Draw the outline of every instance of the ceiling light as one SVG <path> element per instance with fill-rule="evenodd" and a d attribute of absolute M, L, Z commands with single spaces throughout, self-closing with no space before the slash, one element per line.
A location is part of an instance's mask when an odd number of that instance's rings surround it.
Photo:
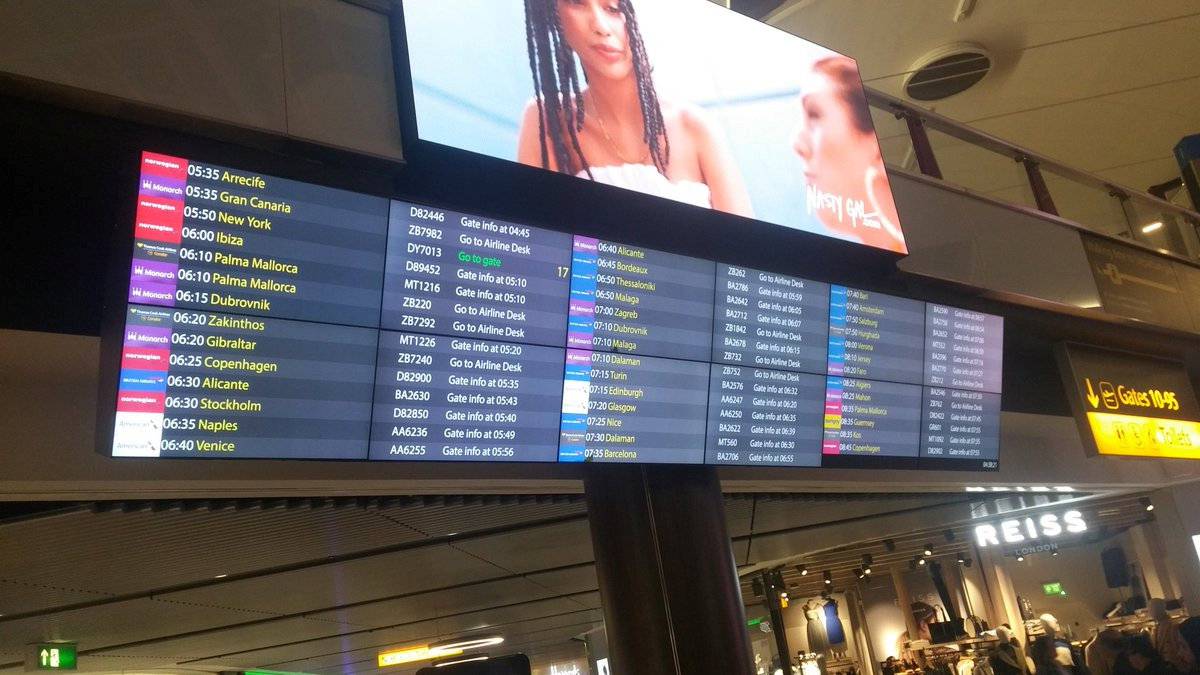
<path fill-rule="evenodd" d="M 431 650 L 454 650 L 463 651 L 497 645 L 504 642 L 504 638 L 499 636 L 492 636 L 484 638 L 462 639 L 438 643 L 431 646 Z"/>
<path fill-rule="evenodd" d="M 1154 505 L 1148 497 L 1139 497 L 1139 503 L 1144 507 L 1146 511 L 1153 511 L 1155 507 Z"/>
<path fill-rule="evenodd" d="M 929 557 L 933 555 L 933 545 L 928 543 L 924 545 L 923 554 L 924 556 Z"/>
<path fill-rule="evenodd" d="M 1071 493 L 1075 491 L 1074 487 L 1066 486 L 1055 486 L 1054 490 L 1057 492 L 1066 493 Z"/>
<path fill-rule="evenodd" d="M 228 575 L 227 573 L 223 573 L 214 576 L 214 579 L 222 579 L 227 577 Z"/>
<path fill-rule="evenodd" d="M 965 492 L 986 492 L 988 488 L 979 486 L 969 486 L 965 488 Z"/>
<path fill-rule="evenodd" d="M 802 565 L 795 567 L 801 576 L 807 576 L 809 572 L 807 566 Z"/>
<path fill-rule="evenodd" d="M 1018 555 L 1016 559 L 1018 563 L 1019 562 L 1023 562 L 1025 561 L 1025 557 L 1022 555 Z"/>
<path fill-rule="evenodd" d="M 856 568 L 854 571 L 858 579 L 862 580 L 866 576 L 864 572 L 861 568 Z"/>
<path fill-rule="evenodd" d="M 873 559 L 870 553 L 862 555 L 863 570 L 866 575 L 871 574 L 871 568 L 873 564 Z"/>
<path fill-rule="evenodd" d="M 447 666 L 456 665 L 472 662 L 484 661 L 489 659 L 489 656 L 485 655 L 477 655 L 479 656 L 474 656 L 434 662 L 432 667 L 439 668 Z"/>
<path fill-rule="evenodd" d="M 462 655 L 462 650 L 450 650 L 440 649 L 435 651 L 429 646 L 426 645 L 378 653 L 377 662 L 379 667 L 384 667 L 431 660 L 439 657 Z"/>
<path fill-rule="evenodd" d="M 1059 552 L 1057 551 L 1053 551 L 1052 553 L 1052 557 L 1056 557 L 1059 556 Z"/>
<path fill-rule="evenodd" d="M 1142 227 L 1142 232 L 1145 234 L 1149 234 L 1158 230 L 1163 227 L 1163 221 L 1155 221 L 1150 223 L 1149 223 Z"/>
<path fill-rule="evenodd" d="M 830 571 L 827 570 L 823 572 L 824 584 L 828 585 L 832 585 L 832 576 Z"/>
<path fill-rule="evenodd" d="M 922 566 L 926 565 L 926 560 L 923 558 L 918 558 L 917 560 L 917 564 Z"/>
<path fill-rule="evenodd" d="M 965 564 L 966 560 L 965 556 L 963 553 L 959 553 L 956 559 L 958 564 Z"/>

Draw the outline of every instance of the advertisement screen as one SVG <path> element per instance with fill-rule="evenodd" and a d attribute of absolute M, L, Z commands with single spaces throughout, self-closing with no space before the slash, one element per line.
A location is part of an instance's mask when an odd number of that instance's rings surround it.
<path fill-rule="evenodd" d="M 995 469 L 998 464 L 1003 321 L 997 316 L 446 209 L 349 192 L 147 151 L 142 157 L 124 299 L 113 363 L 113 433 L 105 454 L 121 457 L 159 457 L 494 462 L 602 462 L 791 467 Z"/>
<path fill-rule="evenodd" d="M 703 0 L 403 0 L 403 11 L 419 139 L 707 208 L 900 253 L 907 250 L 857 65 L 853 59 Z"/>

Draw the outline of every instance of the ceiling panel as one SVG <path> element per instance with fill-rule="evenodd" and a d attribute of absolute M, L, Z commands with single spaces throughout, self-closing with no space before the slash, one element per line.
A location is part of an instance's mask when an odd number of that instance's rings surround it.
<path fill-rule="evenodd" d="M 577 593 L 596 590 L 598 586 L 597 573 L 593 565 L 579 567 L 546 573 L 530 574 L 526 578 L 531 582 L 556 594 Z"/>
<path fill-rule="evenodd" d="M 524 579 L 518 578 L 449 590 L 417 595 L 398 600 L 388 601 L 331 612 L 318 612 L 311 615 L 315 618 L 335 619 L 339 617 L 354 624 L 379 627 L 430 619 L 528 600 L 551 595 L 550 591 L 539 587 Z"/>
<path fill-rule="evenodd" d="M 557 497 L 505 499 L 495 498 L 477 503 L 469 498 L 462 504 L 450 504 L 441 508 L 433 508 L 423 505 L 412 505 L 386 510 L 386 516 L 429 536 L 446 536 L 452 534 L 532 522 L 544 519 L 586 514 L 586 507 L 580 495 Z"/>
<path fill-rule="evenodd" d="M 110 596 L 105 594 L 93 592 L 0 579 L 0 614 L 15 614 L 74 603 L 90 601 Z"/>
<path fill-rule="evenodd" d="M 148 510 L 131 513 L 82 511 L 44 520 L 30 520 L 0 526 L 0 578 L 107 593 L 124 593 L 210 579 L 219 574 L 234 574 L 423 538 L 424 536 L 371 510 L 355 508 L 294 509 L 236 509 L 152 512 Z M 45 540 L 71 541 L 73 545 L 48 547 L 36 544 Z"/>
<path fill-rule="evenodd" d="M 0 649 L 19 649 L 25 644 L 52 639 L 77 640 L 87 649 L 97 648 L 255 619 L 262 618 L 262 614 L 209 606 L 173 603 L 148 599 L 143 599 L 61 613 L 50 616 L 3 621 L 0 625 Z"/>
<path fill-rule="evenodd" d="M 226 653 L 277 645 L 282 642 L 312 639 L 334 635 L 359 628 L 327 621 L 297 618 L 221 631 L 190 637 L 157 641 L 151 644 L 122 648 L 111 653 L 120 655 L 143 656 L 159 654 L 170 654 L 183 660 L 209 656 L 214 653 Z"/>
<path fill-rule="evenodd" d="M 593 561 L 589 526 L 584 520 L 463 542 L 456 544 L 459 548 L 513 572 L 519 572 Z"/>
<path fill-rule="evenodd" d="M 503 575 L 504 571 L 446 545 L 388 554 L 332 565 L 328 565 L 165 595 L 167 599 L 194 602 L 205 602 L 283 614 L 318 610 L 385 597 L 460 584 Z M 289 593 L 278 593 L 279 588 L 289 588 Z"/>
<path fill-rule="evenodd" d="M 370 642 L 357 641 L 352 648 L 349 644 L 341 651 L 333 650 L 309 657 L 276 662 L 258 661 L 258 667 L 309 672 L 323 669 L 340 667 L 347 663 L 363 663 L 372 662 L 380 651 L 426 643 L 452 637 L 465 636 L 500 635 L 506 638 L 502 651 L 511 651 L 518 648 L 520 644 L 548 639 L 563 640 L 582 633 L 602 619 L 596 609 L 563 614 L 553 611 L 562 606 L 555 602 L 548 602 L 528 611 L 535 615 L 546 614 L 546 617 L 505 623 L 495 621 L 475 632 L 431 631 L 428 624 L 423 624 L 424 629 L 421 635 L 392 642 L 380 639 L 381 635 L 373 634 Z M 501 613 L 488 613 L 487 618 L 498 617 Z"/>

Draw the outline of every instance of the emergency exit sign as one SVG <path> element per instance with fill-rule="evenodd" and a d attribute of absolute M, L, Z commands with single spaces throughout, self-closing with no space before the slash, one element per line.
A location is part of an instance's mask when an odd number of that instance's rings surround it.
<path fill-rule="evenodd" d="M 26 661 L 26 671 L 34 671 L 77 670 L 77 644 L 70 642 L 53 642 L 30 645 Z"/>

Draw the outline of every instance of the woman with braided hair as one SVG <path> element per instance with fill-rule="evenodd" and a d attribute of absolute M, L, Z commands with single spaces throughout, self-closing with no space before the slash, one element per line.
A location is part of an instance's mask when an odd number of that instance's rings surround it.
<path fill-rule="evenodd" d="M 655 88 L 650 64 L 631 0 L 525 0 L 527 46 L 535 96 L 526 107 L 518 139 L 518 162 L 738 215 L 753 216 L 747 193 L 726 142 L 699 109 L 660 101 Z"/>

